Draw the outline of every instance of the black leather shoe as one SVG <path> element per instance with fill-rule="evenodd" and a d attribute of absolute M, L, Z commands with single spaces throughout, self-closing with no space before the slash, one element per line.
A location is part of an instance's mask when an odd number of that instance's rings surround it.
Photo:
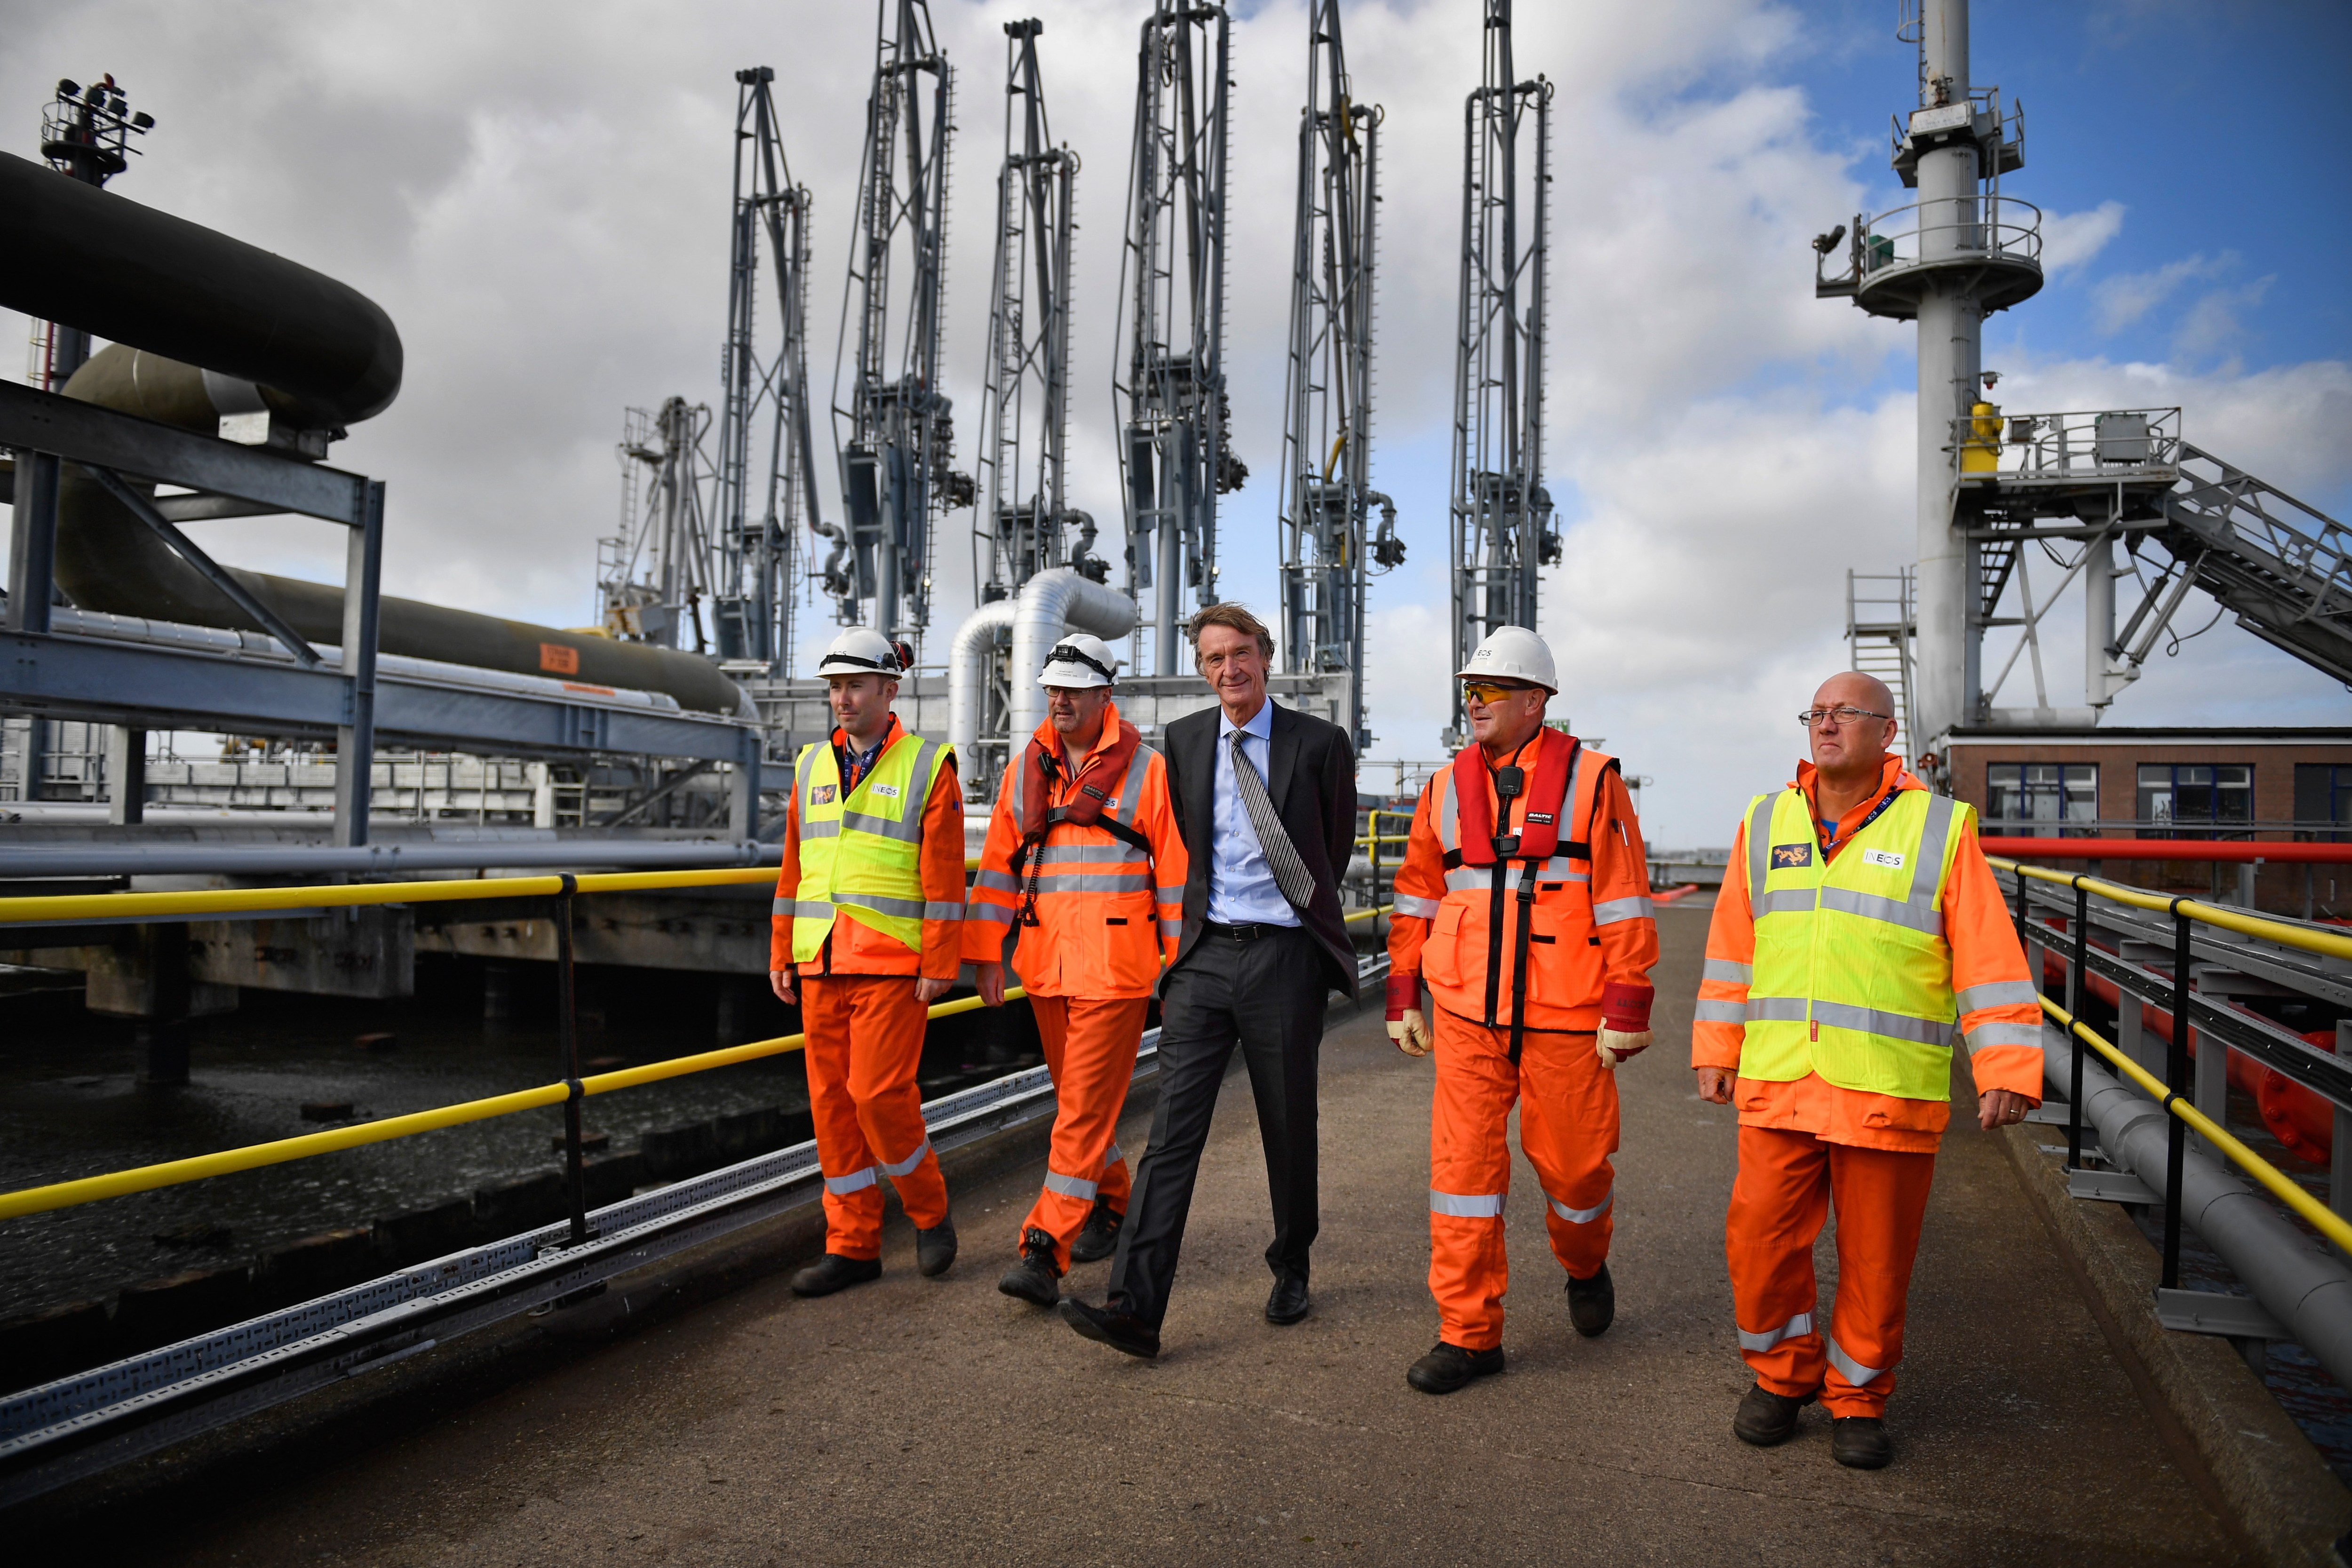
<path fill-rule="evenodd" d="M 1062 1271 L 1055 1266 L 1053 1238 L 1044 1230 L 1030 1226 L 1024 1233 L 1020 1262 L 1002 1277 L 997 1287 L 1001 1293 L 1046 1308 L 1053 1308 L 1060 1298 L 1059 1282 Z"/>
<path fill-rule="evenodd" d="M 1129 1354 L 1148 1359 L 1156 1358 L 1160 1351 L 1160 1331 L 1129 1312 L 1094 1307 L 1074 1297 L 1063 1297 L 1057 1308 L 1065 1321 L 1082 1336 Z"/>
<path fill-rule="evenodd" d="M 1760 1384 L 1753 1384 L 1741 1400 L 1735 1415 L 1733 1429 L 1737 1438 L 1754 1447 L 1773 1447 L 1788 1439 L 1795 1431 L 1801 1408 L 1814 1402 L 1817 1394 L 1809 1394 L 1801 1398 L 1781 1395 L 1763 1388 Z"/>
<path fill-rule="evenodd" d="M 1297 1277 L 1285 1277 L 1276 1280 L 1271 1291 L 1265 1309 L 1265 1317 L 1272 1324 L 1286 1326 L 1298 1322 L 1308 1316 L 1311 1307 L 1307 1280 Z"/>
<path fill-rule="evenodd" d="M 1475 1352 L 1442 1341 L 1407 1369 L 1407 1382 L 1414 1388 L 1431 1394 L 1450 1394 L 1477 1378 L 1502 1373 L 1506 1367 L 1506 1354 L 1500 1346 Z"/>
<path fill-rule="evenodd" d="M 1892 1445 L 1885 1432 L 1881 1417 L 1839 1417 L 1832 1420 L 1832 1455 L 1840 1465 L 1859 1469 L 1874 1469 L 1885 1467 L 1893 1458 Z"/>
<path fill-rule="evenodd" d="M 1580 1334 L 1587 1338 L 1595 1338 L 1605 1332 L 1613 1321 L 1614 1309 L 1613 1284 L 1605 1261 L 1591 1279 L 1582 1280 L 1570 1277 L 1566 1287 L 1571 1322 Z"/>
<path fill-rule="evenodd" d="M 805 1298 L 826 1296 L 845 1288 L 877 1279 L 883 1272 L 878 1259 L 862 1259 L 827 1253 L 818 1262 L 795 1272 L 789 1287 L 795 1295 Z"/>
<path fill-rule="evenodd" d="M 958 1239 L 950 1216 L 930 1229 L 917 1229 L 917 1254 L 919 1271 L 924 1278 L 935 1278 L 946 1273 L 955 1261 L 958 1248 Z"/>
<path fill-rule="evenodd" d="M 1098 1196 L 1086 1224 L 1071 1246 L 1069 1254 L 1072 1263 L 1089 1263 L 1109 1258 L 1115 1251 L 1124 1215 L 1111 1209 L 1108 1198 Z"/>

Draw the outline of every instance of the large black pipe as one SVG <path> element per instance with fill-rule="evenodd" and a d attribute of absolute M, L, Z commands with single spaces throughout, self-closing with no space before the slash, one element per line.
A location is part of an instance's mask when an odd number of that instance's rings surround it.
<path fill-rule="evenodd" d="M 0 305 L 278 391 L 299 404 L 301 424 L 340 426 L 370 417 L 393 403 L 402 380 L 403 349 L 394 325 L 381 307 L 347 285 L 260 248 L 61 175 L 45 165 L 0 153 Z"/>

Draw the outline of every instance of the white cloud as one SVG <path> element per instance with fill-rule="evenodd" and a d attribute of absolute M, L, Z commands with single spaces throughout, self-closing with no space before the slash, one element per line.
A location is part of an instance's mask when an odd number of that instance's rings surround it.
<path fill-rule="evenodd" d="M 2116 275 L 2102 280 L 2094 289 L 2095 313 L 2099 330 L 2111 335 L 2141 320 L 2147 312 L 2171 297 L 2184 283 L 2218 278 L 2237 265 L 2239 258 L 2235 251 L 2224 251 L 2210 258 L 2201 253 L 2172 261 L 2149 271 Z"/>
<path fill-rule="evenodd" d="M 2089 211 L 2070 214 L 2051 212 L 2043 216 L 2042 258 L 2045 272 L 2053 275 L 2088 263 L 2121 231 L 2126 208 L 2121 201 L 2106 200 Z"/>

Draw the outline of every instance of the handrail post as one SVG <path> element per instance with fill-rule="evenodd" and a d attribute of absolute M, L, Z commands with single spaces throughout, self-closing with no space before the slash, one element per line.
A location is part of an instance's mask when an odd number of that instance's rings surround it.
<path fill-rule="evenodd" d="M 557 895 L 555 921 L 559 968 L 559 1046 L 561 1074 L 570 1091 L 564 1103 L 566 1154 L 566 1184 L 570 1215 L 570 1246 L 581 1246 L 592 1237 L 586 1221 L 582 1107 L 583 1089 L 579 1075 L 580 1058 L 578 1046 L 573 937 L 573 903 L 577 879 L 568 872 L 561 877 L 562 889 Z"/>
<path fill-rule="evenodd" d="M 2069 1020 L 2070 1068 L 2067 1169 L 2071 1172 L 2080 1169 L 2082 1153 L 2082 1104 L 2085 1049 L 2077 1031 L 2081 1019 L 2082 1000 L 2086 989 L 2084 972 L 2088 951 L 2088 889 L 2079 874 L 2073 879 L 2075 894 L 2073 958 L 2068 970 L 2066 1004 Z"/>
<path fill-rule="evenodd" d="M 2180 908 L 2182 900 L 2175 899 L 2172 904 L 2175 931 L 2173 1026 L 2167 1058 L 2168 1140 L 2161 1289 L 2178 1289 L 2179 1279 L 2186 1125 L 2168 1102 L 2179 1099 L 2189 1085 L 2189 1052 L 2191 936 L 2189 920 Z"/>

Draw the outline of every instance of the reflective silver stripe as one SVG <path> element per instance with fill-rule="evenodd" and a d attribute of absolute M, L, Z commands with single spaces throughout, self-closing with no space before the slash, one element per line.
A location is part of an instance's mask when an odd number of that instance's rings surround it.
<path fill-rule="evenodd" d="M 898 899 L 859 892 L 837 891 L 833 898 L 837 907 L 861 909 L 884 916 L 913 920 L 924 919 L 927 906 L 922 900 Z"/>
<path fill-rule="evenodd" d="M 797 918 L 818 920 L 831 920 L 836 912 L 835 906 L 829 901 L 816 900 L 794 900 L 791 912 Z"/>
<path fill-rule="evenodd" d="M 1743 1351 L 1768 1352 L 1784 1341 L 1810 1334 L 1814 1331 L 1813 1316 L 1810 1311 L 1797 1314 L 1778 1328 L 1759 1332 L 1738 1330 L 1737 1335 Z"/>
<path fill-rule="evenodd" d="M 1392 895 L 1393 910 L 1395 914 L 1427 920 L 1434 920 L 1441 907 L 1440 900 L 1397 893 Z"/>
<path fill-rule="evenodd" d="M 1881 1010 L 1816 999 L 1812 1005 L 1812 1018 L 1824 1025 L 1948 1048 L 1954 1043 L 1955 1030 L 1950 1022 L 1931 1020 Z"/>
<path fill-rule="evenodd" d="M 1865 1386 L 1890 1369 L 1864 1366 L 1844 1352 L 1832 1335 L 1824 1335 L 1827 1360 L 1849 1383 L 1857 1387 Z"/>
<path fill-rule="evenodd" d="M 2040 1026 L 1990 1021 L 1968 1032 L 1965 1037 L 1970 1054 L 1993 1046 L 2021 1046 L 2040 1047 L 2042 1044 Z"/>
<path fill-rule="evenodd" d="M 1924 904 L 1916 900 L 1900 900 L 1843 888 L 1824 886 L 1819 889 L 1821 908 L 1937 935 L 1943 932 L 1943 919 L 1931 899 Z"/>
<path fill-rule="evenodd" d="M 911 1154 L 901 1162 L 880 1162 L 878 1169 L 894 1179 L 904 1176 L 912 1172 L 930 1152 L 931 1146 L 927 1137 Z"/>
<path fill-rule="evenodd" d="M 1779 889 L 1751 901 L 1751 913 L 1756 918 L 1780 912 L 1811 912 L 1815 907 L 1815 889 Z"/>
<path fill-rule="evenodd" d="M 1010 770 L 1011 782 L 1009 789 L 1000 801 L 999 810 L 1007 811 L 1013 823 L 1018 825 L 1023 818 L 1026 773 L 1026 743 L 1014 753 Z"/>
<path fill-rule="evenodd" d="M 1505 1194 L 1455 1194 L 1444 1193 L 1433 1188 L 1430 1192 L 1430 1209 L 1433 1214 L 1459 1217 L 1484 1218 L 1500 1218 L 1504 1213 Z"/>
<path fill-rule="evenodd" d="M 1439 792 L 1436 811 L 1438 838 L 1442 851 L 1450 852 L 1458 849 L 1458 805 L 1451 764 L 1440 771 L 1432 787 Z"/>
<path fill-rule="evenodd" d="M 1538 870 L 1538 881 L 1559 881 L 1590 883 L 1590 873 L 1570 869 L 1574 862 L 1565 857 L 1555 857 L 1541 863 Z"/>
<path fill-rule="evenodd" d="M 1768 911 L 1769 901 L 1764 896 L 1769 871 L 1769 856 L 1771 816 L 1778 798 L 1778 794 L 1768 794 L 1759 799 L 1752 810 L 1748 825 L 1748 844 L 1749 866 L 1749 889 L 1752 913 L 1759 916 Z"/>
<path fill-rule="evenodd" d="M 928 921 L 959 921 L 964 918 L 964 904 L 959 901 L 926 901 L 923 906 L 923 918 Z"/>
<path fill-rule="evenodd" d="M 1465 866 L 1445 872 L 1445 884 L 1448 892 L 1469 891 L 1485 891 L 1491 888 L 1493 880 L 1493 868 L 1475 868 Z"/>
<path fill-rule="evenodd" d="M 811 823 L 804 817 L 801 821 L 799 836 L 803 840 L 837 837 L 841 830 L 841 823 L 836 819 L 829 819 L 820 822 Z"/>
<path fill-rule="evenodd" d="M 1182 924 L 1181 918 L 1175 919 L 1163 918 L 1159 921 L 1160 934 L 1163 942 L 1181 939 Z"/>
<path fill-rule="evenodd" d="M 1712 1022 L 1744 1026 L 1748 1017 L 1748 1004 L 1737 1001 L 1700 998 L 1696 1003 L 1694 1016 L 1695 1022 Z"/>
<path fill-rule="evenodd" d="M 919 843 L 922 830 L 921 810 L 919 804 L 911 817 L 894 819 L 865 813 L 845 812 L 840 819 L 843 826 L 859 831 L 908 843 Z"/>
<path fill-rule="evenodd" d="M 772 911 L 774 916 L 791 916 L 795 913 L 794 901 L 787 899 L 778 898 L 773 900 Z"/>
<path fill-rule="evenodd" d="M 1092 1201 L 1097 1194 L 1097 1183 L 1055 1172 L 1049 1169 L 1044 1179 L 1045 1190 L 1084 1201 Z"/>
<path fill-rule="evenodd" d="M 1709 958 L 1704 961 L 1703 978 L 1707 981 L 1730 984 L 1748 984 L 1752 983 L 1753 973 L 1752 964 L 1735 961 Z"/>
<path fill-rule="evenodd" d="M 1807 1001 L 1801 997 L 1759 997 L 1751 995 L 1745 1004 L 1746 1021 L 1803 1022 L 1808 1018 Z"/>
<path fill-rule="evenodd" d="M 840 1177 L 828 1176 L 824 1177 L 824 1185 L 827 1191 L 837 1195 L 845 1195 L 875 1185 L 877 1180 L 876 1167 L 870 1166 Z"/>
<path fill-rule="evenodd" d="M 2038 1005 L 2041 999 L 2039 990 L 2029 981 L 1987 982 L 1955 993 L 1956 1010 L 1961 1014 L 2003 1005 Z"/>
<path fill-rule="evenodd" d="M 982 868 L 975 874 L 974 886 L 1004 892 L 1017 892 L 1020 889 L 1020 881 L 1009 872 Z"/>
<path fill-rule="evenodd" d="M 1552 1211 L 1570 1223 L 1578 1224 L 1589 1224 L 1596 1221 L 1608 1212 L 1613 1203 L 1613 1188 L 1593 1207 L 1580 1209 L 1571 1207 L 1548 1193 L 1546 1198 Z"/>
<path fill-rule="evenodd" d="M 1160 885 L 1154 889 L 1156 900 L 1160 904 L 1181 906 L 1185 890 L 1183 885 Z"/>
<path fill-rule="evenodd" d="M 1596 927 L 1631 920 L 1654 918 L 1654 908 L 1651 899 L 1645 895 L 1598 902 L 1593 905 L 1593 922 Z"/>
<path fill-rule="evenodd" d="M 1937 914 L 1937 896 L 1942 875 L 1944 855 L 1958 807 L 1952 797 L 1930 794 L 1908 903 L 1925 923 L 1916 928 L 1940 932 L 1942 923 Z"/>
<path fill-rule="evenodd" d="M 963 906 L 961 918 L 967 921 L 975 921 L 1011 925 L 1015 918 L 1015 911 L 1009 907 L 975 900 Z"/>
<path fill-rule="evenodd" d="M 1130 760 L 1119 789 L 1119 805 L 1113 817 L 1124 826 L 1133 827 L 1139 809 L 1140 798 L 1152 764 L 1159 763 L 1158 752 L 1139 742 Z"/>
<path fill-rule="evenodd" d="M 1135 893 L 1148 891 L 1148 887 L 1141 879 L 1149 875 L 1148 868 L 1138 868 L 1130 871 L 1097 871 L 1059 876 L 1040 883 L 1041 896 L 1053 893 Z"/>
<path fill-rule="evenodd" d="M 1108 844 L 1047 844 L 1041 848 L 1036 858 L 1038 865 L 1073 864 L 1092 865 L 1143 865 L 1149 862 L 1149 856 L 1143 851 L 1121 843 Z"/>
<path fill-rule="evenodd" d="M 1103 1161 L 1103 1169 L 1107 1170 L 1123 1161 L 1123 1154 L 1115 1142 L 1108 1150 Z"/>

